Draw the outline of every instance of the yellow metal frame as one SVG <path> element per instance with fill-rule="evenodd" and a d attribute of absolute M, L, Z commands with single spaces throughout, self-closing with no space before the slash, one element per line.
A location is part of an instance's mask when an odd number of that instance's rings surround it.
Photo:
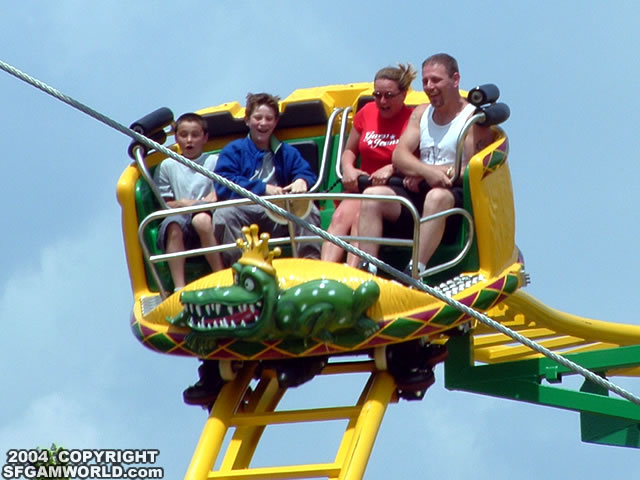
<path fill-rule="evenodd" d="M 515 242 L 515 209 L 510 170 L 506 161 L 487 176 L 484 159 L 508 140 L 503 132 L 498 129 L 496 140 L 484 149 L 474 155 L 469 161 L 468 170 L 469 181 L 478 249 L 479 269 L 488 279 L 517 261 L 518 251 Z"/>
<path fill-rule="evenodd" d="M 524 336 L 559 354 L 566 355 L 640 344 L 640 326 L 636 325 L 611 322 L 582 317 L 551 308 L 520 289 L 501 303 L 487 311 L 488 316 Z M 542 355 L 516 342 L 509 337 L 478 323 L 473 333 L 473 360 L 483 363 L 502 363 L 537 358 Z M 609 371 L 610 375 L 640 376 L 640 367 Z"/>
<path fill-rule="evenodd" d="M 274 411 L 286 390 L 279 387 L 273 371 L 265 370 L 254 390 L 249 387 L 257 364 L 249 363 L 241 370 L 235 380 L 225 385 L 213 407 L 203 430 L 185 478 L 189 480 L 220 479 L 293 479 L 325 477 L 330 480 L 355 480 L 363 477 L 380 426 L 388 404 L 396 399 L 394 393 L 396 387 L 392 377 L 386 372 L 376 370 L 372 361 L 329 364 L 321 374 L 371 373 L 356 405 L 348 406 L 284 411 Z M 306 464 L 251 468 L 250 462 L 267 425 L 331 421 L 348 419 L 348 424 L 337 451 L 334 461 L 330 463 Z M 229 428 L 236 428 L 218 470 L 213 469 Z"/>

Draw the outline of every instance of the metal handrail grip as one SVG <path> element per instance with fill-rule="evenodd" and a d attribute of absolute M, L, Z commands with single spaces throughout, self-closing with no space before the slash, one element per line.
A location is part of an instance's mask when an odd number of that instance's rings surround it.
<path fill-rule="evenodd" d="M 454 185 L 460 177 L 462 164 L 464 141 L 468 132 L 474 124 L 485 119 L 486 117 L 483 111 L 473 115 L 467 119 L 457 138 L 456 151 L 456 156 L 453 176 L 451 180 Z"/>
<path fill-rule="evenodd" d="M 329 154 L 330 154 L 332 138 L 333 126 L 336 117 L 344 108 L 334 108 L 327 122 L 327 129 L 325 135 L 323 150 L 320 166 L 316 182 L 309 190 L 310 193 L 314 193 L 321 187 L 328 161 Z"/>
<path fill-rule="evenodd" d="M 139 171 L 141 175 L 146 181 L 163 210 L 169 209 L 151 176 L 144 161 L 145 157 L 145 150 L 143 146 L 138 145 L 133 148 L 133 154 Z M 167 293 L 154 265 L 148 261 L 150 255 L 146 243 L 142 237 L 140 237 L 140 226 L 139 228 L 139 244 L 140 244 L 144 254 L 144 258 L 147 259 L 150 270 L 155 282 L 160 290 L 161 297 L 164 299 L 167 297 Z"/>
<path fill-rule="evenodd" d="M 338 148 L 337 152 L 335 166 L 336 172 L 336 177 L 342 182 L 342 168 L 341 161 L 344 148 L 346 140 L 346 131 L 348 123 L 348 114 L 352 111 L 352 107 L 348 105 L 343 111 L 341 118 L 341 123 L 338 142 Z"/>
<path fill-rule="evenodd" d="M 145 159 L 145 151 L 142 145 L 138 145 L 134 147 L 133 151 L 136 163 L 142 177 L 146 180 L 152 191 L 157 200 L 162 208 L 166 210 L 168 207 L 162 196 L 147 167 L 144 161 Z"/>
<path fill-rule="evenodd" d="M 426 223 L 427 221 L 434 220 L 441 217 L 447 217 L 456 214 L 460 214 L 467 221 L 469 230 L 464 246 L 457 256 L 447 262 L 441 264 L 427 269 L 419 275 L 421 279 L 426 276 L 441 272 L 461 262 L 471 248 L 474 236 L 474 228 L 473 219 L 467 211 L 461 208 L 453 208 L 425 217 L 421 218 L 420 223 Z M 418 265 L 416 258 L 412 263 L 412 275 L 415 279 L 416 277 Z M 414 255 L 416 251 L 414 248 Z"/>
<path fill-rule="evenodd" d="M 462 168 L 464 141 L 468 132 L 471 128 L 475 124 L 486 120 L 486 115 L 484 111 L 480 111 L 468 118 L 458 136 L 456 150 L 456 157 L 454 167 L 454 173 L 452 179 L 452 184 L 456 183 L 460 177 Z M 495 125 L 493 126 L 501 135 L 506 136 L 502 128 Z"/>

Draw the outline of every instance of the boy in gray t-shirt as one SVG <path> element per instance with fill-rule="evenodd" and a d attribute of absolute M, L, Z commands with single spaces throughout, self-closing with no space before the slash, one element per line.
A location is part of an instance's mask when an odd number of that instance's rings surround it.
<path fill-rule="evenodd" d="M 217 199 L 212 180 L 173 159 L 166 159 L 159 165 L 154 175 L 154 179 L 163 198 L 171 209 L 205 203 L 215 202 Z M 158 240 L 159 248 L 168 253 L 178 252 L 193 248 L 217 246 L 213 231 L 211 212 L 199 212 L 194 214 L 174 215 L 165 218 L 161 223 Z M 213 171 L 217 160 L 217 155 L 203 154 L 203 148 L 208 139 L 207 122 L 199 114 L 187 113 L 177 119 L 175 129 L 175 137 L 183 156 Z M 185 258 L 172 258 L 168 263 L 176 292 L 185 286 Z M 210 253 L 205 256 L 214 272 L 223 268 L 219 253 Z"/>

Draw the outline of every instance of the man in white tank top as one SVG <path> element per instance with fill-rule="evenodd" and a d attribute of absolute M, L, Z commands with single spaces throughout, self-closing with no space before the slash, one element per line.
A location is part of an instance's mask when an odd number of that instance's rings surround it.
<path fill-rule="evenodd" d="M 453 166 L 455 161 L 457 137 L 474 109 L 459 93 L 460 76 L 456 60 L 447 54 L 437 54 L 426 59 L 422 66 L 423 89 L 429 98 L 430 104 L 424 104 L 415 108 L 393 154 L 394 170 L 405 177 L 403 183 L 404 189 L 387 186 L 377 186 L 366 189 L 364 193 L 383 195 L 402 195 L 411 200 L 424 217 L 458 206 L 462 207 L 462 186 L 452 184 Z M 380 202 L 366 199 L 361 205 L 359 224 L 359 234 L 363 236 L 378 237 L 383 235 L 385 223 L 394 224 L 394 233 L 404 229 L 409 236 L 413 233 L 413 221 L 407 210 L 402 208 L 398 202 Z M 419 253 L 419 271 L 423 270 L 440 243 L 445 229 L 446 217 L 422 223 L 420 230 Z M 470 157 L 492 141 L 493 135 L 488 128 L 475 125 L 466 136 L 463 151 L 463 172 Z M 359 248 L 376 257 L 380 246 L 372 243 L 361 243 Z M 428 186 L 428 192 L 420 193 L 419 185 L 424 180 Z M 362 266 L 374 273 L 372 264 Z M 415 154 L 419 147 L 420 157 Z"/>

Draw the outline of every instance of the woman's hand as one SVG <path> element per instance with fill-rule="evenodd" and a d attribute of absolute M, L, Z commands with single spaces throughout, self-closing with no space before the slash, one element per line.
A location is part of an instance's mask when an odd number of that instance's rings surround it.
<path fill-rule="evenodd" d="M 342 182 L 344 187 L 347 191 L 354 192 L 358 192 L 358 177 L 361 175 L 367 175 L 367 173 L 357 168 L 351 167 L 344 168 Z"/>
<path fill-rule="evenodd" d="M 375 171 L 371 176 L 371 185 L 387 185 L 389 178 L 393 175 L 394 171 L 393 165 L 389 164 Z"/>

